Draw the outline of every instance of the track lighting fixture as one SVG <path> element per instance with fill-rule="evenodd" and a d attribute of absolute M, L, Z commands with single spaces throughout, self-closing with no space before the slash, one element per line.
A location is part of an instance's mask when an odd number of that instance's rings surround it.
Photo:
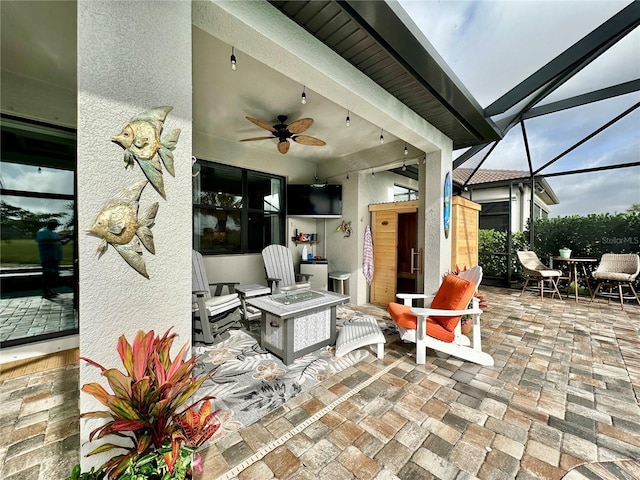
<path fill-rule="evenodd" d="M 304 106 L 305 105 L 307 100 L 306 99 L 306 94 L 305 92 L 306 88 L 307 87 L 303 86 L 303 91 L 301 95 L 301 102 Z"/>
<path fill-rule="evenodd" d="M 349 113 L 350 113 L 348 109 L 346 119 L 346 127 L 349 127 L 350 125 L 350 118 Z"/>
<path fill-rule="evenodd" d="M 405 141 L 404 150 L 404 155 L 408 155 L 409 152 L 408 151 L 407 145 Z"/>
<path fill-rule="evenodd" d="M 237 70 L 237 64 L 236 57 L 234 53 L 234 48 L 232 45 L 232 51 L 230 59 L 231 67 L 232 70 L 235 71 Z"/>
<path fill-rule="evenodd" d="M 383 129 L 381 129 L 381 133 L 379 138 L 380 142 L 380 144 L 384 143 Z"/>

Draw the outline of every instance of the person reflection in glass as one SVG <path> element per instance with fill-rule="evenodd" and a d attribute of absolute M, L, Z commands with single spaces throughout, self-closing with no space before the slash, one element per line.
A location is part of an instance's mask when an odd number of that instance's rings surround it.
<path fill-rule="evenodd" d="M 57 219 L 52 218 L 47 221 L 46 226 L 41 228 L 36 234 L 36 238 L 38 245 L 39 255 L 43 273 L 42 282 L 42 297 L 49 300 L 54 299 L 58 294 L 51 290 L 57 286 L 59 277 L 59 265 L 62 258 L 62 246 L 68 239 L 61 239 L 58 233 L 55 232 L 56 228 L 61 225 Z"/>

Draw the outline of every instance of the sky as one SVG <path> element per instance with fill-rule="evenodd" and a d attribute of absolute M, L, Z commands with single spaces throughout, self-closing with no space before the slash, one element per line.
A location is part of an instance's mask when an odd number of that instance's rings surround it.
<path fill-rule="evenodd" d="M 418 27 L 481 107 L 486 107 L 626 6 L 631 2 L 614 0 L 598 1 L 450 1 L 400 0 L 401 4 Z M 551 207 L 550 216 L 585 215 L 593 213 L 623 213 L 634 203 L 640 204 L 640 166 L 599 172 L 552 177 L 547 180 L 561 202 Z M 639 101 L 640 91 L 627 95 L 524 121 L 534 170 L 543 165 Z M 636 109 L 610 128 L 597 135 L 542 172 L 547 173 L 640 161 L 640 109 Z M 631 80 L 640 78 L 640 28 L 636 29 L 621 41 L 545 99 L 544 104 Z M 521 130 L 518 125 L 508 133 L 481 168 L 529 170 Z M 464 167 L 474 167 L 480 161 L 472 158 Z M 455 151 L 454 158 L 463 152 Z"/>

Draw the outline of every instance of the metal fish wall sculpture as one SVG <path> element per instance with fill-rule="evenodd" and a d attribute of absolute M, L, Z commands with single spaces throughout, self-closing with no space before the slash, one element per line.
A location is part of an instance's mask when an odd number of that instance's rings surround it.
<path fill-rule="evenodd" d="M 147 110 L 133 118 L 118 135 L 112 137 L 112 141 L 120 145 L 125 151 L 124 155 L 125 169 L 129 167 L 133 168 L 134 160 L 138 162 L 145 175 L 161 196 L 166 200 L 162 169 L 160 159 L 169 173 L 175 177 L 173 151 L 177 143 L 181 130 L 175 129 L 161 139 L 162 130 L 166 116 L 174 108 L 168 105 Z"/>
<path fill-rule="evenodd" d="M 110 243 L 129 265 L 145 277 L 149 278 L 144 260 L 142 256 L 143 252 L 140 243 L 151 253 L 155 255 L 155 248 L 151 229 L 155 223 L 155 219 L 159 206 L 158 202 L 154 203 L 138 218 L 139 199 L 144 188 L 150 182 L 142 180 L 123 190 L 114 196 L 106 203 L 90 228 L 86 229 L 87 233 L 103 239 L 96 252 L 99 258 L 106 252 Z"/>

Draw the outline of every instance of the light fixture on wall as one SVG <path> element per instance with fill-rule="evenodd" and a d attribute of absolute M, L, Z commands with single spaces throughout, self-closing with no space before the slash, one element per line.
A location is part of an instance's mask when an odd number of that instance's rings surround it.
<path fill-rule="evenodd" d="M 383 144 L 384 142 L 383 129 L 381 129 L 380 137 L 379 138 L 380 144 Z"/>
<path fill-rule="evenodd" d="M 423 164 L 426 164 L 426 153 L 423 158 Z"/>
<path fill-rule="evenodd" d="M 307 99 L 305 91 L 306 90 L 306 86 L 303 86 L 303 91 L 301 95 L 301 102 L 304 106 L 306 103 Z"/>
<path fill-rule="evenodd" d="M 349 127 L 350 125 L 350 115 L 349 115 L 350 113 L 348 109 L 346 119 L 345 125 L 346 123 L 346 127 Z"/>
<path fill-rule="evenodd" d="M 234 71 L 238 70 L 237 69 L 237 62 L 236 57 L 234 53 L 234 48 L 232 45 L 232 52 L 230 58 L 231 69 Z"/>
<path fill-rule="evenodd" d="M 404 155 L 408 155 L 409 152 L 408 151 L 407 145 L 405 141 L 404 148 Z"/>

